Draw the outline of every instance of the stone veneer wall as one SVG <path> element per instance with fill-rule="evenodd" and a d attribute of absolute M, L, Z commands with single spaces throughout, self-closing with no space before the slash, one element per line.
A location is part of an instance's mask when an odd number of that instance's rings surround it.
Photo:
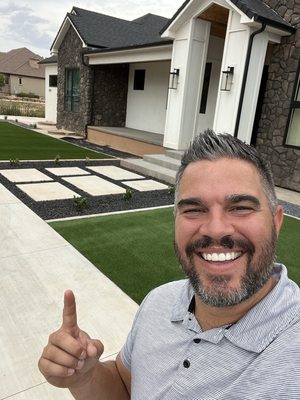
<path fill-rule="evenodd" d="M 110 126 L 121 127 L 125 126 L 126 117 L 128 85 L 129 65 L 127 64 L 115 64 L 113 65 L 103 65 L 94 67 L 94 84 L 93 93 L 92 116 L 92 124 L 99 126 Z"/>
<path fill-rule="evenodd" d="M 91 123 L 91 107 L 92 85 L 92 69 L 84 65 L 82 59 L 82 55 L 83 51 L 82 47 L 82 43 L 72 27 L 70 27 L 59 49 L 58 56 L 58 71 L 57 94 L 58 98 L 57 103 L 57 127 L 60 129 L 64 129 L 72 131 L 82 135 L 85 134 L 86 125 Z M 65 68 L 80 68 L 80 107 L 79 112 L 70 112 L 64 110 L 64 99 L 65 77 Z"/>
<path fill-rule="evenodd" d="M 280 44 L 274 45 L 274 49 L 269 68 L 269 73 L 262 112 L 257 135 L 256 147 L 261 154 L 271 163 L 274 174 L 275 184 L 279 186 L 293 190 L 300 191 L 300 148 L 294 148 L 285 146 L 285 138 L 289 112 L 300 56 L 300 0 L 263 0 L 288 22 L 297 28 L 297 32 L 290 36 L 283 38 Z"/>

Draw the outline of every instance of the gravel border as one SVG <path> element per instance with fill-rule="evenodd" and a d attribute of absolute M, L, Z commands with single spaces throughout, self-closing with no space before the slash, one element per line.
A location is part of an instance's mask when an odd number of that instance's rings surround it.
<path fill-rule="evenodd" d="M 112 212 L 170 205 L 174 204 L 174 195 L 170 193 L 168 189 L 142 192 L 133 190 L 133 196 L 128 200 L 124 200 L 123 194 L 92 196 L 83 191 L 46 170 L 46 168 L 61 167 L 78 167 L 90 173 L 92 172 L 86 168 L 90 166 L 111 165 L 120 166 L 120 160 L 115 159 L 108 159 L 104 160 L 74 161 L 67 160 L 61 161 L 57 164 L 53 161 L 38 161 L 22 162 L 19 167 L 14 167 L 5 162 L 0 164 L 0 169 L 34 168 L 50 177 L 55 181 L 61 183 L 81 196 L 87 198 L 88 207 L 80 211 L 76 210 L 73 203 L 73 199 L 44 201 L 35 201 L 18 187 L 16 183 L 10 181 L 0 174 L 0 183 L 2 184 L 20 200 L 40 217 L 45 220 L 75 217 Z M 117 182 L 93 171 L 92 174 L 103 178 L 113 183 Z M 117 183 L 120 187 L 128 188 L 119 181 Z M 143 175 L 145 178 L 154 179 L 151 177 Z M 166 183 L 156 179 L 156 181 Z M 17 182 L 19 184 L 26 182 Z"/>

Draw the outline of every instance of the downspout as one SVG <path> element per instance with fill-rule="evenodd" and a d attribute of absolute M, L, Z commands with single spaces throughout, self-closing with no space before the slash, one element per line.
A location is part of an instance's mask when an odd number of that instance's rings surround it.
<path fill-rule="evenodd" d="M 249 66 L 251 55 L 253 44 L 254 37 L 264 31 L 266 27 L 266 23 L 263 23 L 260 29 L 256 31 L 253 32 L 250 36 L 247 52 L 245 66 L 242 83 L 241 92 L 239 102 L 237 115 L 234 133 L 234 137 L 237 137 L 240 123 L 241 113 L 244 99 L 246 83 L 247 81 Z"/>
<path fill-rule="evenodd" d="M 87 129 L 88 125 L 91 125 L 92 121 L 93 110 L 94 100 L 93 102 L 94 96 L 94 77 L 95 75 L 94 68 L 91 68 L 91 66 L 85 62 L 85 53 L 82 53 L 82 64 L 87 67 L 91 69 L 92 79 L 91 97 L 91 104 L 90 117 L 89 115 L 90 122 L 89 124 L 85 124 L 85 141 L 87 138 Z"/>

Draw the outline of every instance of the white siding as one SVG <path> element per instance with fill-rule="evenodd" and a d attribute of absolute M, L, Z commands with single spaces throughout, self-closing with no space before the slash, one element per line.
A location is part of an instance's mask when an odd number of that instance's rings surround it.
<path fill-rule="evenodd" d="M 158 133 L 164 134 L 166 112 L 167 96 L 168 92 L 170 61 L 165 61 L 161 62 L 135 63 L 130 65 L 128 92 L 127 105 L 126 127 Z M 134 76 L 134 69 L 145 69 L 145 85 L 144 90 L 133 90 Z"/>

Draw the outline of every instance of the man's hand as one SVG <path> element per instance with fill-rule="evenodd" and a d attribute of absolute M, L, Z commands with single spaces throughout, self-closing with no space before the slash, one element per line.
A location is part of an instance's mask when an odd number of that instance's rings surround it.
<path fill-rule="evenodd" d="M 103 345 L 99 340 L 93 340 L 83 331 L 77 326 L 77 319 L 75 298 L 73 292 L 69 290 L 64 293 L 64 299 L 63 320 L 61 328 L 57 331 L 51 334 L 47 345 L 44 349 L 41 357 L 39 361 L 39 368 L 42 374 L 44 375 L 48 382 L 55 386 L 69 388 L 76 387 L 86 383 L 92 379 L 93 369 L 98 362 L 100 357 L 104 350 Z"/>

